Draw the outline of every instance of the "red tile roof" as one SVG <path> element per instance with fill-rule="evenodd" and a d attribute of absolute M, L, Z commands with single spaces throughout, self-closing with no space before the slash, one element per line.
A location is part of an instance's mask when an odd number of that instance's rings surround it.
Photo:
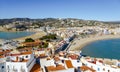
<path fill-rule="evenodd" d="M 70 60 L 65 60 L 66 66 L 69 68 L 74 68 Z"/>
<path fill-rule="evenodd" d="M 71 59 L 75 59 L 75 61 L 78 57 L 79 56 L 74 54 L 72 55 L 67 56 L 71 58 Z"/>
<path fill-rule="evenodd" d="M 12 60 L 12 62 L 27 62 L 29 60 L 24 60 L 20 61 L 16 60 Z"/>
<path fill-rule="evenodd" d="M 0 56 L 0 58 L 4 58 L 4 56 Z"/>
<path fill-rule="evenodd" d="M 11 56 L 15 56 L 22 55 L 28 55 L 33 53 L 30 51 L 27 52 L 18 53 L 14 54 L 11 54 Z"/>
<path fill-rule="evenodd" d="M 30 51 L 28 52 L 22 52 L 21 55 L 25 55 L 32 54 L 32 52 Z"/>
<path fill-rule="evenodd" d="M 40 58 L 47 58 L 48 56 L 47 55 L 43 53 L 44 54 L 41 54 L 37 57 Z"/>
<path fill-rule="evenodd" d="M 31 70 L 30 72 L 38 72 L 42 71 L 39 64 L 35 64 Z"/>
<path fill-rule="evenodd" d="M 22 54 L 11 54 L 11 56 L 17 56 Z"/>
<path fill-rule="evenodd" d="M 32 47 L 27 48 L 19 49 L 20 52 L 25 51 L 31 51 L 32 49 Z"/>
<path fill-rule="evenodd" d="M 64 70 L 65 68 L 65 67 L 61 65 L 57 65 L 56 67 L 54 66 L 47 66 L 47 68 L 48 72 L 50 71 L 51 72 L 51 71 Z"/>
<path fill-rule="evenodd" d="M 39 41 L 35 41 L 37 42 L 27 42 L 21 44 L 24 46 L 37 46 L 41 44 L 41 42 Z"/>

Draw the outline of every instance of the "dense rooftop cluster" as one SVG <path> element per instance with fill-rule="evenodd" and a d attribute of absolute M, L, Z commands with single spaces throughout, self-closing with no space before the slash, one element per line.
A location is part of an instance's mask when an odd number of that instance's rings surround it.
<path fill-rule="evenodd" d="M 45 31 L 47 35 L 37 39 L 31 38 L 27 38 L 23 41 L 9 40 L 2 40 L 0 43 L 0 72 L 9 72 L 7 71 L 14 72 L 119 72 L 120 70 L 120 61 L 118 60 L 103 59 L 99 58 L 85 57 L 82 55 L 81 51 L 75 50 L 71 50 L 68 48 L 73 46 L 74 48 L 75 42 L 74 44 L 73 40 L 78 39 L 78 40 L 91 37 L 109 35 L 119 35 L 120 33 L 120 28 L 118 27 L 114 28 L 114 26 L 112 26 L 104 25 L 103 22 L 93 21 L 87 21 L 76 19 L 53 19 L 50 18 L 46 19 L 18 19 L 12 20 L 12 19 L 7 23 L 12 23 L 10 24 L 3 25 L 0 27 L 4 28 L 4 27 L 8 29 L 17 27 L 21 30 L 31 29 L 31 30 L 40 31 Z M 24 26 L 27 28 L 22 27 L 22 29 L 18 26 Z M 56 28 L 58 27 L 65 27 L 63 28 Z M 43 24 L 44 24 L 44 26 L 40 25 Z M 54 26 L 56 27 L 51 27 Z"/>

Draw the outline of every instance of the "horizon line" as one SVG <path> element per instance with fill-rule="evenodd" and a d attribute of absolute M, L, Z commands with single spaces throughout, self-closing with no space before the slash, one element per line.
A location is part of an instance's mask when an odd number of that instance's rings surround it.
<path fill-rule="evenodd" d="M 60 19 L 68 19 L 68 18 L 73 19 L 88 20 L 93 21 L 104 21 L 107 22 L 105 21 L 110 22 L 115 22 L 120 21 L 120 20 L 103 20 L 91 19 L 85 19 L 72 17 L 66 17 L 66 18 L 64 17 L 65 18 L 61 17 L 63 18 L 51 17 L 45 17 L 37 18 L 25 17 L 12 17 L 8 18 L 0 18 L 1 19 L 10 19 L 19 18 L 23 18 L 36 19 L 45 19 L 49 18 Z"/>

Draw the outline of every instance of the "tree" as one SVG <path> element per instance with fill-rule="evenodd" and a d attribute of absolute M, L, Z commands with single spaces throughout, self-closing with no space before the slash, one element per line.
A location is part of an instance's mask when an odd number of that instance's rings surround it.
<path fill-rule="evenodd" d="M 44 35 L 41 39 L 40 37 L 40 40 L 45 40 L 43 39 L 49 40 L 53 39 L 52 40 L 58 39 L 55 37 L 58 35 L 54 34 L 50 34 L 45 36 Z"/>
<path fill-rule="evenodd" d="M 3 45 L 1 44 L 0 44 L 1 47 Z"/>
<path fill-rule="evenodd" d="M 47 48 L 48 47 L 48 43 L 44 42 L 42 42 L 42 44 L 38 47 L 41 48 Z"/>
<path fill-rule="evenodd" d="M 27 38 L 26 37 L 25 42 L 33 42 L 35 41 L 31 38 Z"/>
<path fill-rule="evenodd" d="M 21 49 L 26 47 L 24 46 L 20 46 L 15 49 Z"/>

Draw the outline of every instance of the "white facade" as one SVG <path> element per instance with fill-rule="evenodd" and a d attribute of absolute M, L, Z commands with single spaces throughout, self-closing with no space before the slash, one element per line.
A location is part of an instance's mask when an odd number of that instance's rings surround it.
<path fill-rule="evenodd" d="M 17 60 L 16 57 L 17 56 L 11 56 L 9 62 L 1 62 L 0 65 L 0 72 L 30 72 L 30 71 L 35 63 L 36 59 L 34 58 L 34 54 L 30 54 L 28 55 L 22 55 L 18 56 L 18 61 L 14 62 L 13 61 Z M 29 61 L 22 61 L 24 62 L 20 61 L 19 57 L 23 57 L 25 59 Z M 27 59 L 26 57 L 27 56 Z"/>
<path fill-rule="evenodd" d="M 95 70 L 97 71 L 95 72 L 120 72 L 120 69 L 118 68 L 113 68 L 109 65 L 104 64 L 106 65 L 104 65 L 100 63 L 95 62 L 97 63 L 96 64 L 92 63 L 89 62 L 83 59 L 82 58 L 82 62 L 87 66 L 94 69 Z"/>
<path fill-rule="evenodd" d="M 5 62 L 1 62 L 0 65 L 0 72 L 6 72 L 6 69 L 5 64 L 6 66 Z"/>
<path fill-rule="evenodd" d="M 74 68 L 70 68 L 68 69 L 61 70 L 53 71 L 49 71 L 52 72 L 74 72 Z"/>

